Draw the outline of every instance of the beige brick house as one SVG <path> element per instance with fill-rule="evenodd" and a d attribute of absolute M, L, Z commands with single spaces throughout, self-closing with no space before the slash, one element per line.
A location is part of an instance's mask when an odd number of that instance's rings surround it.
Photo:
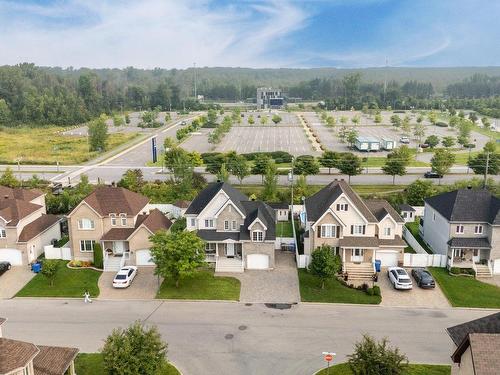
<path fill-rule="evenodd" d="M 245 269 L 269 269 L 274 268 L 275 259 L 274 255 L 275 247 L 275 226 L 276 220 L 274 210 L 264 202 L 252 201 L 246 196 L 230 185 L 222 181 L 208 185 L 191 203 L 185 213 L 186 218 L 187 230 L 196 231 L 199 237 L 206 241 L 206 261 L 215 263 L 216 272 L 241 272 Z"/>
<path fill-rule="evenodd" d="M 7 261 L 16 266 L 25 265 L 32 262 L 43 253 L 43 249 L 45 245 L 50 245 L 53 240 L 61 239 L 60 218 L 54 215 L 46 214 L 45 199 L 45 195 L 40 191 L 33 189 L 12 188 L 3 186 L 0 186 L 0 261 Z"/>
<path fill-rule="evenodd" d="M 172 223 L 159 209 L 148 210 L 149 199 L 139 194 L 120 187 L 110 186 L 99 186 L 68 214 L 68 224 L 70 239 L 70 245 L 73 259 L 80 260 L 93 260 L 95 243 L 100 243 L 103 251 L 105 271 L 116 271 L 125 264 L 144 266 L 153 265 L 149 249 L 151 245 L 148 237 L 160 230 L 168 230 Z"/>
<path fill-rule="evenodd" d="M 341 256 L 343 263 L 343 269 L 350 279 L 357 278 L 369 278 L 374 274 L 374 260 L 380 260 L 382 266 L 396 266 L 402 262 L 406 242 L 401 238 L 404 221 L 386 200 L 362 200 L 344 180 L 335 180 L 315 194 L 305 200 L 305 213 L 303 223 L 305 228 L 304 241 L 304 254 L 309 255 L 317 248 L 324 244 L 331 246 L 336 254 Z"/>

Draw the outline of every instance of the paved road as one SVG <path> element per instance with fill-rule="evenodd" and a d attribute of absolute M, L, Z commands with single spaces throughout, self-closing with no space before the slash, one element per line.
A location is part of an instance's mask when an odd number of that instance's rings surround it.
<path fill-rule="evenodd" d="M 104 339 L 114 327 L 124 326 L 139 319 L 158 326 L 164 338 L 169 344 L 169 357 L 185 375 L 212 374 L 309 374 L 323 365 L 321 352 L 327 350 L 338 352 L 338 360 L 343 361 L 352 350 L 353 343 L 365 332 L 380 338 L 386 336 L 406 353 L 412 362 L 436 363 L 449 363 L 452 344 L 444 329 L 449 326 L 487 315 L 492 311 L 457 309 L 406 309 L 375 306 L 326 305 L 302 304 L 293 306 L 291 310 L 277 310 L 254 304 L 214 302 L 97 301 L 87 306 L 80 300 L 14 299 L 0 301 L 0 313 L 9 319 L 4 326 L 4 336 L 43 344 L 78 346 L 84 352 L 93 352 L 101 347 Z"/>

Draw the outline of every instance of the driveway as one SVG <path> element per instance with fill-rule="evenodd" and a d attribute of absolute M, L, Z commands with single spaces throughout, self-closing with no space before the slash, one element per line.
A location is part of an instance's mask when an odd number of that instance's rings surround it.
<path fill-rule="evenodd" d="M 154 274 L 154 267 L 139 267 L 137 275 L 130 286 L 124 289 L 116 289 L 112 287 L 112 281 L 116 273 L 117 272 L 103 272 L 99 279 L 98 284 L 100 291 L 99 299 L 154 299 L 158 289 L 158 278 Z"/>
<path fill-rule="evenodd" d="M 480 278 L 479 281 L 494 285 L 500 287 L 500 275 L 494 275 L 490 278 Z"/>
<path fill-rule="evenodd" d="M 295 262 L 295 257 L 293 253 L 275 250 L 275 269 L 271 270 L 246 270 L 240 274 L 232 274 L 228 275 L 239 279 L 241 283 L 240 301 L 247 303 L 296 303 L 300 301 L 299 288 L 297 270 Z"/>
<path fill-rule="evenodd" d="M 10 270 L 4 273 L 0 278 L 0 299 L 9 298 L 14 297 L 16 293 L 24 287 L 35 275 L 34 273 L 29 270 L 28 266 L 13 266 Z"/>
<path fill-rule="evenodd" d="M 394 289 L 387 276 L 387 269 L 382 269 L 377 284 L 381 289 L 382 299 L 381 306 L 404 307 L 447 308 L 451 306 L 448 301 L 437 284 L 434 289 L 424 289 L 417 287 L 415 281 L 412 277 L 413 285 L 413 289 L 406 291 Z M 406 269 L 410 275 L 411 269 Z"/>

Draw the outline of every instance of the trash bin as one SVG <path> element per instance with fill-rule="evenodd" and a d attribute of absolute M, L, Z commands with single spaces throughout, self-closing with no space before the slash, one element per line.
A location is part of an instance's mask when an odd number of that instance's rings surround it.
<path fill-rule="evenodd" d="M 41 270 L 41 264 L 39 263 L 35 263 L 32 265 L 32 269 L 34 273 L 39 273 Z"/>
<path fill-rule="evenodd" d="M 381 260 L 375 260 L 375 266 L 376 272 L 380 272 L 381 270 Z"/>

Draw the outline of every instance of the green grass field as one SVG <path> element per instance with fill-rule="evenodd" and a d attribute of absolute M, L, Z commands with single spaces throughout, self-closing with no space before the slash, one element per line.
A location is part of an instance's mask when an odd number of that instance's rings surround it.
<path fill-rule="evenodd" d="M 433 252 L 428 245 L 424 242 L 419 233 L 419 222 L 417 221 L 413 221 L 415 222 L 410 222 L 405 224 L 405 225 L 410 231 L 417 241 L 423 248 L 427 253 L 432 254 L 433 254 Z"/>
<path fill-rule="evenodd" d="M 362 164 L 363 167 L 381 167 L 386 164 L 387 159 L 386 157 L 382 157 L 378 156 L 379 157 L 370 157 L 366 158 L 366 161 L 363 161 Z M 410 167 L 425 167 L 430 165 L 429 163 L 425 162 L 419 161 L 412 159 L 408 165 Z"/>
<path fill-rule="evenodd" d="M 293 222 L 290 221 L 286 222 L 277 222 L 276 229 L 276 236 L 285 237 L 293 237 L 293 230 L 292 223 Z"/>
<path fill-rule="evenodd" d="M 240 294 L 240 282 L 237 278 L 214 276 L 213 270 L 199 270 L 193 277 L 181 279 L 179 288 L 176 288 L 173 280 L 164 280 L 157 295 L 158 299 L 182 299 L 205 300 L 233 300 L 238 301 Z"/>
<path fill-rule="evenodd" d="M 320 280 L 303 269 L 299 269 L 298 272 L 300 288 L 301 300 L 304 302 L 315 302 L 338 303 L 369 304 L 378 304 L 382 301 L 380 296 L 370 296 L 363 291 L 346 287 L 335 278 L 330 280 L 325 283 L 325 288 L 321 289 Z"/>
<path fill-rule="evenodd" d="M 500 287 L 489 284 L 479 281 L 472 277 L 462 276 L 451 276 L 446 268 L 434 268 L 428 268 L 452 306 L 457 307 L 492 308 L 500 309 Z"/>
<path fill-rule="evenodd" d="M 22 164 L 56 164 L 57 160 L 61 164 L 77 164 L 85 162 L 100 155 L 96 152 L 89 152 L 87 137 L 79 136 L 67 136 L 60 134 L 65 128 L 57 127 L 31 128 L 24 127 L 19 128 L 2 128 L 0 131 L 0 163 L 11 164 L 15 163 L 20 158 Z M 137 137 L 139 133 L 115 133 L 109 135 L 107 150 L 111 150 Z"/>
<path fill-rule="evenodd" d="M 38 274 L 22 289 L 17 293 L 16 297 L 71 297 L 82 298 L 86 289 L 90 294 L 93 299 L 99 295 L 98 280 L 102 272 L 89 269 L 70 269 L 66 267 L 67 261 L 58 261 L 59 265 L 53 286 L 51 286 L 48 279 L 41 274 Z"/>
<path fill-rule="evenodd" d="M 451 374 L 451 366 L 447 365 L 438 365 L 416 364 L 409 364 L 407 372 L 404 373 L 407 375 L 447 375 Z M 348 363 L 341 363 L 330 367 L 328 372 L 326 368 L 318 372 L 317 375 L 351 375 L 353 374 L 349 367 Z"/>

